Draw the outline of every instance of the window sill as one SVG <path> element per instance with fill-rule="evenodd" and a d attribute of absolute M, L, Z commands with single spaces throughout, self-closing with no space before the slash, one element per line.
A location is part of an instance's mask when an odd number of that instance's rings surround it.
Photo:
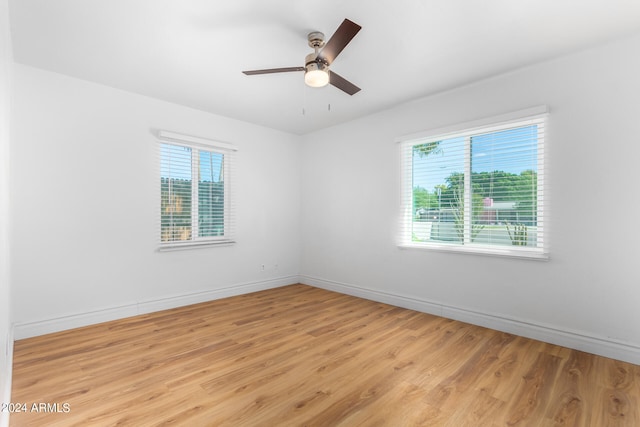
<path fill-rule="evenodd" d="M 424 244 L 407 243 L 397 245 L 401 249 L 447 252 L 474 255 L 493 256 L 507 258 L 512 258 L 541 261 L 549 261 L 549 254 L 538 250 L 525 249 L 519 250 L 505 247 L 504 249 L 496 247 L 462 246 L 458 245 L 436 244 Z"/>
<path fill-rule="evenodd" d="M 163 244 L 156 249 L 160 252 L 164 252 L 205 248 L 217 247 L 234 245 L 236 242 L 233 240 L 220 240 L 216 241 L 196 242 L 189 242 L 173 243 Z"/>

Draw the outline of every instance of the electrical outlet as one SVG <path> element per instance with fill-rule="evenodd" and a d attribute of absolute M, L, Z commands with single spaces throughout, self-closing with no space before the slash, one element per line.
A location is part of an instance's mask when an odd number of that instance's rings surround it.
<path fill-rule="evenodd" d="M 265 271 L 265 264 L 261 264 L 261 271 Z"/>

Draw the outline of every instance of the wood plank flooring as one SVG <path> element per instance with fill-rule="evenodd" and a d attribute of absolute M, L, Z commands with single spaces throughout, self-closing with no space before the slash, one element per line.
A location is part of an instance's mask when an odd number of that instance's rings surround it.
<path fill-rule="evenodd" d="M 199 426 L 488 426 L 570 426 L 575 427 L 640 426 L 640 366 L 633 365 L 418 312 L 301 285 L 294 285 L 17 341 L 15 345 L 12 401 L 27 404 L 27 412 L 11 414 L 10 426 L 155 426 L 176 425 Z"/>

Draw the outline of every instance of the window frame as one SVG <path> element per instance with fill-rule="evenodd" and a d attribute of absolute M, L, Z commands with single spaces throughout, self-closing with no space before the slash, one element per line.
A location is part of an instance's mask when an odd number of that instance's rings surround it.
<path fill-rule="evenodd" d="M 237 147 L 229 143 L 166 131 L 159 131 L 157 135 L 158 169 L 158 194 L 157 199 L 158 205 L 157 209 L 158 215 L 156 235 L 158 240 L 158 251 L 164 251 L 229 245 L 236 243 L 235 236 L 235 214 L 233 202 L 234 198 L 233 189 L 234 159 Z M 191 150 L 191 234 L 191 239 L 179 241 L 162 241 L 162 222 L 161 201 L 162 163 L 161 148 L 163 144 L 188 148 Z M 199 237 L 199 195 L 199 174 L 200 162 L 200 151 L 222 155 L 223 183 L 223 236 L 213 236 Z"/>
<path fill-rule="evenodd" d="M 474 243 L 470 241 L 471 231 L 471 180 L 467 179 L 471 174 L 471 138 L 478 135 L 540 123 L 546 128 L 548 110 L 547 106 L 543 105 L 500 115 L 403 136 L 396 139 L 400 153 L 401 189 L 401 210 L 398 243 L 399 248 L 511 257 L 541 260 L 549 260 L 547 221 L 548 222 L 548 187 L 545 183 L 545 147 L 548 143 L 548 136 L 543 134 L 537 141 L 537 242 L 537 246 L 515 246 Z M 453 243 L 438 241 L 416 242 L 412 238 L 414 217 L 413 190 L 413 146 L 439 140 L 450 139 L 455 137 L 465 137 L 464 152 L 464 204 L 463 243 Z"/>

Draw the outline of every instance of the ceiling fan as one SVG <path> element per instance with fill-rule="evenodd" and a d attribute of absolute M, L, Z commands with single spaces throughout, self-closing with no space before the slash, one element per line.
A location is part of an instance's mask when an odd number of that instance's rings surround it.
<path fill-rule="evenodd" d="M 315 87 L 322 87 L 330 84 L 345 92 L 350 95 L 353 95 L 362 89 L 355 85 L 334 72 L 329 70 L 329 67 L 335 59 L 360 30 L 361 26 L 347 19 L 345 19 L 330 39 L 325 43 L 323 33 L 315 31 L 308 34 L 308 43 L 310 47 L 314 48 L 314 52 L 307 55 L 305 59 L 305 66 L 242 71 L 246 75 L 268 74 L 275 73 L 301 71 L 305 72 L 305 82 L 308 86 Z"/>

